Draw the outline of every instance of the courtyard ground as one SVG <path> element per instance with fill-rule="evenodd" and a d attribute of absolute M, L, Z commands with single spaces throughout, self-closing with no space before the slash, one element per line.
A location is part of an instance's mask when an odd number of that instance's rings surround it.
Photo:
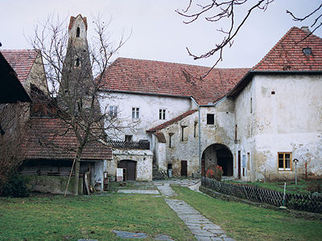
<path fill-rule="evenodd" d="M 113 192 L 98 196 L 90 196 L 68 197 L 45 195 L 22 198 L 0 198 L 0 240 L 71 240 L 86 239 L 109 240 L 122 240 L 115 235 L 112 230 L 120 230 L 134 232 L 142 232 L 148 235 L 147 240 L 153 240 L 159 234 L 169 235 L 173 240 L 196 240 L 190 230 L 170 207 L 166 203 L 163 196 L 159 194 L 127 194 Z M 287 213 L 251 206 L 247 204 L 235 202 L 229 202 L 212 198 L 204 194 L 195 192 L 188 189 L 189 183 L 183 180 L 169 181 L 177 196 L 165 198 L 170 199 L 183 200 L 215 224 L 220 225 L 227 235 L 237 240 L 321 240 L 322 234 L 322 220 L 309 220 L 302 218 L 297 218 Z M 150 190 L 157 190 L 158 183 L 132 183 L 127 185 L 121 189 Z M 115 190 L 119 187 L 115 186 Z"/>

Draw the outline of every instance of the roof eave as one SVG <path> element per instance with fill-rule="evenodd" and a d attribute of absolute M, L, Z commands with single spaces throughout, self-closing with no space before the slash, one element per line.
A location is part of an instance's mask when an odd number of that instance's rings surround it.
<path fill-rule="evenodd" d="M 266 71 L 256 70 L 252 70 L 254 71 L 249 71 L 241 80 L 227 95 L 228 98 L 236 98 L 243 89 L 245 88 L 255 75 L 322 75 L 322 71 L 315 70 L 311 71 L 312 70 L 298 71 L 269 71 L 271 70 Z"/>

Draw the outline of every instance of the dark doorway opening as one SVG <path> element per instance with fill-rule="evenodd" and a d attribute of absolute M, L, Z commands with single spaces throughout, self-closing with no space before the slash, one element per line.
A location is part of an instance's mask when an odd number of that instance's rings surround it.
<path fill-rule="evenodd" d="M 229 148 L 226 146 L 222 144 L 212 144 L 206 148 L 202 155 L 202 161 L 201 166 L 202 170 L 201 171 L 204 176 L 206 172 L 210 165 L 218 165 L 222 167 L 223 171 L 223 176 L 233 176 L 233 156 Z"/>
<path fill-rule="evenodd" d="M 123 173 L 125 181 L 126 180 L 136 180 L 136 162 L 131 160 L 123 160 L 119 162 L 118 167 L 118 168 L 122 168 L 125 169 L 125 172 Z"/>
<path fill-rule="evenodd" d="M 186 160 L 182 160 L 181 163 L 181 176 L 187 176 L 187 161 Z"/>

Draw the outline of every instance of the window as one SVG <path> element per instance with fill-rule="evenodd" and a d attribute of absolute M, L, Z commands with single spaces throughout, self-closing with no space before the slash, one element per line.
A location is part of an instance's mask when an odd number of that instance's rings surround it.
<path fill-rule="evenodd" d="M 161 120 L 165 120 L 166 114 L 166 109 L 159 109 L 159 119 Z"/>
<path fill-rule="evenodd" d="M 75 63 L 75 67 L 80 67 L 80 59 L 78 58 L 76 58 Z"/>
<path fill-rule="evenodd" d="M 174 133 L 169 133 L 169 148 L 170 148 L 174 147 L 172 145 L 172 135 L 173 137 Z"/>
<path fill-rule="evenodd" d="M 238 132 L 238 127 L 236 123 L 235 128 L 235 141 L 236 143 L 238 137 L 238 133 L 237 130 Z"/>
<path fill-rule="evenodd" d="M 109 115 L 112 119 L 113 118 L 117 117 L 117 106 L 109 106 Z"/>
<path fill-rule="evenodd" d="M 181 141 L 187 141 L 188 140 L 186 130 L 185 132 L 185 128 L 188 126 L 181 126 Z"/>
<path fill-rule="evenodd" d="M 279 152 L 278 155 L 278 166 L 279 170 L 291 170 L 291 152 Z"/>
<path fill-rule="evenodd" d="M 213 125 L 214 123 L 214 114 L 207 114 L 207 124 L 209 125 Z"/>
<path fill-rule="evenodd" d="M 253 101 L 252 100 L 252 96 L 250 99 L 250 113 L 254 112 L 253 111 L 253 107 L 252 103 Z"/>
<path fill-rule="evenodd" d="M 76 37 L 80 37 L 80 29 L 81 28 L 77 27 L 76 32 Z"/>
<path fill-rule="evenodd" d="M 132 142 L 133 135 L 125 135 L 125 142 Z"/>
<path fill-rule="evenodd" d="M 132 119 L 139 119 L 139 108 L 135 107 L 133 107 L 132 110 Z"/>
<path fill-rule="evenodd" d="M 196 120 L 194 123 L 194 137 L 198 137 L 197 136 L 198 131 L 197 133 L 197 127 L 198 123 Z"/>

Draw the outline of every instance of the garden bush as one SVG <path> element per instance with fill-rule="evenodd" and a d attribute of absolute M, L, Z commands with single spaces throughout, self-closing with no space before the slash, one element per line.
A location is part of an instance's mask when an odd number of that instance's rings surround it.
<path fill-rule="evenodd" d="M 0 190 L 0 194 L 1 196 L 20 197 L 25 197 L 29 196 L 29 191 L 26 186 L 24 178 L 20 175 L 16 174 L 12 175 L 11 175 L 8 181 L 2 185 L 2 190 Z"/>

